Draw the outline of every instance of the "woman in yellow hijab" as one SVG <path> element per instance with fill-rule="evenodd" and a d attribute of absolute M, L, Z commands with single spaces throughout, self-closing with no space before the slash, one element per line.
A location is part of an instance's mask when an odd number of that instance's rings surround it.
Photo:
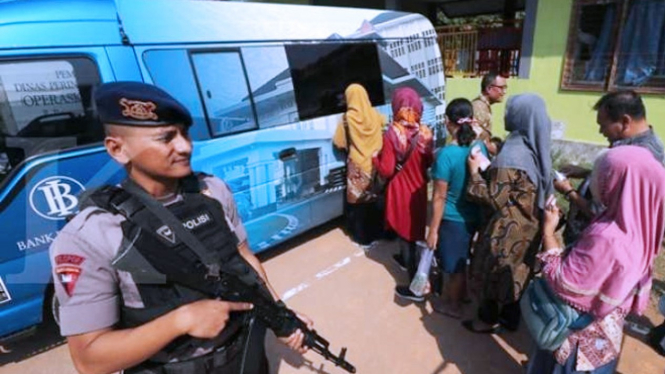
<path fill-rule="evenodd" d="M 347 191 L 346 195 L 348 231 L 353 241 L 365 248 L 371 247 L 381 234 L 383 229 L 383 218 L 377 202 L 377 196 L 370 191 L 375 174 L 371 156 L 382 148 L 382 131 L 385 119 L 380 113 L 373 108 L 367 92 L 364 87 L 355 83 L 348 86 L 345 92 L 347 110 L 336 130 L 333 140 L 334 146 L 347 151 Z"/>

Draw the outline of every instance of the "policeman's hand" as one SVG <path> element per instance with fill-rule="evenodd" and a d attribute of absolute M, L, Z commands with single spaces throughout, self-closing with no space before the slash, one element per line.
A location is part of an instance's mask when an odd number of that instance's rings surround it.
<path fill-rule="evenodd" d="M 290 348 L 301 354 L 306 353 L 310 348 L 303 345 L 305 335 L 299 328 L 290 335 L 291 336 L 280 338 L 280 342 L 281 341 Z M 312 320 L 304 314 L 296 313 L 297 317 L 306 324 L 307 328 L 311 330 L 314 324 Z"/>
<path fill-rule="evenodd" d="M 555 180 L 553 184 L 554 184 L 555 189 L 560 193 L 564 194 L 574 188 L 571 183 L 568 179 L 565 179 L 565 180 L 558 181 L 560 180 Z"/>
<path fill-rule="evenodd" d="M 590 172 L 590 170 L 586 168 L 575 165 L 569 164 L 563 166 L 558 170 L 569 178 L 584 178 L 588 176 Z"/>
<path fill-rule="evenodd" d="M 198 338 L 212 338 L 217 336 L 225 327 L 231 313 L 237 311 L 244 311 L 252 309 L 252 303 L 232 302 L 207 299 L 201 300 L 182 306 L 176 310 L 177 315 L 176 320 L 177 326 L 182 333 Z"/>

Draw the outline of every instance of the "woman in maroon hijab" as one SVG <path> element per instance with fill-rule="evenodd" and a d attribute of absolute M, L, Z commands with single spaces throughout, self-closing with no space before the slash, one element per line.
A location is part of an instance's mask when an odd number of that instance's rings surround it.
<path fill-rule="evenodd" d="M 383 147 L 380 153 L 374 157 L 373 162 L 380 175 L 389 181 L 386 190 L 386 226 L 397 234 L 403 261 L 407 268 L 411 280 L 415 274 L 417 265 L 415 242 L 425 238 L 427 203 L 427 170 L 433 161 L 432 144 L 432 132 L 427 126 L 420 123 L 423 110 L 422 102 L 416 91 L 407 87 L 397 89 L 394 93 L 392 101 L 393 120 L 383 137 Z M 407 286 L 396 286 L 396 295 L 413 301 L 423 301 L 425 297 L 414 295 Z"/>

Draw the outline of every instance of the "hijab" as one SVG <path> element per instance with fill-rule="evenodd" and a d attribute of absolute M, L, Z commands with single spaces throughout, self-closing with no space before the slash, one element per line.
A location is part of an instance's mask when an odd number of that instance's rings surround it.
<path fill-rule="evenodd" d="M 372 157 L 373 153 L 380 150 L 382 146 L 382 129 L 384 122 L 384 117 L 376 110 L 372 106 L 367 92 L 364 87 L 355 83 L 348 86 L 345 91 L 345 95 L 347 106 L 347 110 L 343 117 L 346 122 L 346 126 L 342 125 L 339 126 L 333 140 L 338 147 L 349 150 L 349 158 L 365 172 L 371 173 L 372 169 Z M 351 144 L 347 144 L 347 138 Z"/>
<path fill-rule="evenodd" d="M 416 91 L 409 87 L 401 87 L 394 92 L 391 104 L 393 115 L 393 120 L 391 128 L 395 135 L 397 140 L 395 146 L 398 159 L 403 159 L 415 136 L 422 135 L 417 140 L 419 150 L 424 151 L 431 142 L 432 136 L 431 131 L 425 126 L 421 126 L 421 118 L 423 111 L 423 105 L 420 97 Z"/>
<path fill-rule="evenodd" d="M 653 262 L 661 247 L 665 225 L 665 169 L 646 149 L 635 146 L 621 146 L 610 150 L 597 160 L 593 176 L 596 180 L 599 197 L 606 209 L 592 221 L 564 259 L 560 270 L 561 284 L 567 290 L 561 296 L 572 305 L 601 318 L 619 306 L 627 312 L 641 314 L 647 306 L 649 298 Z"/>
<path fill-rule="evenodd" d="M 539 95 L 527 93 L 510 97 L 507 103 L 505 117 L 505 129 L 510 132 L 500 152 L 492 164 L 491 168 L 507 168 L 521 170 L 527 173 L 530 180 L 537 188 L 537 204 L 539 208 L 544 209 L 546 199 L 553 191 L 551 156 L 550 152 L 551 122 L 547 112 L 544 100 Z"/>

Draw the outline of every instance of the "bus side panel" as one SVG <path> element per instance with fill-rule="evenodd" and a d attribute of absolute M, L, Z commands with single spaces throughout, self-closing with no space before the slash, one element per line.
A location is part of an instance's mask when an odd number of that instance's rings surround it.
<path fill-rule="evenodd" d="M 239 210 L 247 229 L 251 248 L 257 252 L 265 249 L 342 214 L 342 188 L 333 186 L 331 182 L 340 182 L 330 176 L 343 169 L 344 161 L 336 161 L 332 151 L 331 138 L 337 122 L 336 115 L 273 128 L 238 134 L 227 137 L 198 142 L 194 149 L 193 168 L 213 174 L 225 180 L 231 187 Z M 314 202 L 320 207 L 325 206 L 323 211 L 311 212 L 311 206 Z"/>
<path fill-rule="evenodd" d="M 114 74 L 115 81 L 143 81 L 143 79 L 132 47 L 124 46 L 114 46 L 112 47 L 106 47 L 105 49 Z"/>
<path fill-rule="evenodd" d="M 48 252 L 49 246 L 65 223 L 65 215 L 73 213 L 78 202 L 77 194 L 106 183 L 117 183 L 123 178 L 124 173 L 115 162 L 110 159 L 103 148 L 99 147 L 94 150 L 79 154 L 62 154 L 57 157 L 38 159 L 26 165 L 25 172 L 18 183 L 5 197 L 3 204 L 2 218 L 12 217 L 7 232 L 2 235 L 2 273 L 6 291 L 12 299 L 0 305 L 0 316 L 3 322 L 0 326 L 0 336 L 27 327 L 41 320 L 45 289 L 51 279 L 51 269 Z M 47 209 L 49 199 L 54 202 L 53 209 Z"/>
<path fill-rule="evenodd" d="M 68 138 L 37 138 L 23 137 L 20 131 L 36 126 L 31 122 L 16 134 L 7 137 L 7 142 L 13 141 L 18 146 L 22 146 L 27 158 L 13 166 L 12 171 L 3 178 L 0 188 L 0 337 L 11 334 L 41 321 L 43 304 L 46 288 L 51 280 L 51 268 L 48 253 L 49 246 L 65 223 L 66 216 L 75 212 L 78 199 L 76 195 L 86 189 L 119 179 L 120 169 L 111 160 L 101 146 L 83 148 L 78 150 L 64 150 L 59 147 L 70 147 Z M 26 50 L 0 51 L 0 74 L 5 82 L 21 76 L 11 72 L 24 66 L 31 74 L 25 75 L 26 85 L 39 81 L 48 81 L 67 75 L 59 69 L 67 65 L 68 57 L 86 61 L 97 81 L 114 81 L 114 75 L 103 48 L 76 48 L 78 49 Z M 17 110 L 17 102 L 12 102 L 13 108 L 4 108 L 5 113 L 32 113 L 27 109 Z M 34 98 L 26 98 L 26 103 L 36 103 L 34 97 L 43 93 L 33 91 L 24 93 Z M 45 104 L 39 108 L 57 110 L 57 105 L 49 107 Z M 17 95 L 21 93 L 17 90 L 8 94 Z M 67 77 L 70 82 L 79 78 Z M 91 88 L 86 82 L 87 91 Z M 55 94 L 51 91 L 44 94 Z"/>
<path fill-rule="evenodd" d="M 42 306 L 44 290 L 43 285 L 49 282 L 50 274 L 42 269 L 50 269 L 49 258 L 42 252 L 34 252 L 17 259 L 0 263 L 0 274 L 3 274 L 2 285 L 5 301 L 0 308 L 0 320 L 2 324 L 0 328 L 0 336 L 21 330 L 41 322 L 42 316 Z M 17 274 L 29 274 L 33 272 L 31 278 L 18 280 Z"/>

